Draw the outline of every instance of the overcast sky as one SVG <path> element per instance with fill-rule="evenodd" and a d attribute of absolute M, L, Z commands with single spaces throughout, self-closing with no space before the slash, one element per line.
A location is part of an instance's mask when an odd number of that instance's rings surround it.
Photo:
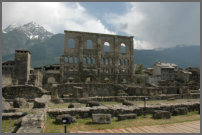
<path fill-rule="evenodd" d="M 56 33 L 62 33 L 66 30 L 85 31 L 90 32 L 114 34 L 127 35 L 134 36 L 134 49 L 143 49 L 166 48 L 178 45 L 200 45 L 200 3 L 198 2 L 151 2 L 133 2 L 129 3 L 123 2 L 86 2 L 80 3 L 76 2 L 72 3 L 51 2 L 47 3 L 40 2 L 28 3 L 16 2 L 18 3 L 10 2 L 3 2 L 2 7 L 2 30 L 11 24 L 17 24 L 22 25 L 27 23 L 33 21 L 44 27 L 51 32 Z"/>

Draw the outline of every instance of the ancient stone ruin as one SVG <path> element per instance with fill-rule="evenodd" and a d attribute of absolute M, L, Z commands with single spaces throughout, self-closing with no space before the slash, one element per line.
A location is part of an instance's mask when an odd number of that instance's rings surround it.
<path fill-rule="evenodd" d="M 16 123 L 17 127 L 15 132 L 20 133 L 38 133 L 43 132 L 47 115 L 55 119 L 56 124 L 62 124 L 61 121 L 64 118 L 71 118 L 72 122 L 76 122 L 76 116 L 80 118 L 92 118 L 92 123 L 103 124 L 110 124 L 114 116 L 119 121 L 130 119 L 135 119 L 139 116 L 145 114 L 153 114 L 153 119 L 159 119 L 168 118 L 179 115 L 185 115 L 190 111 L 199 110 L 200 103 L 193 103 L 166 105 L 159 104 L 154 106 L 140 107 L 134 105 L 134 101 L 155 100 L 167 100 L 200 98 L 200 92 L 199 90 L 200 86 L 199 81 L 200 73 L 197 69 L 189 68 L 187 72 L 178 71 L 176 66 L 168 69 L 162 66 L 165 64 L 159 63 L 155 65 L 157 69 L 162 68 L 162 72 L 166 73 L 165 76 L 155 71 L 155 75 L 151 75 L 150 71 L 146 74 L 136 74 L 136 68 L 134 64 L 133 36 L 125 36 L 93 33 L 69 31 L 65 31 L 64 54 L 61 54 L 59 64 L 46 65 L 41 67 L 30 68 L 31 54 L 28 50 L 15 50 L 15 59 L 12 61 L 7 61 L 2 63 L 2 120 L 13 119 L 18 119 Z M 63 108 L 59 108 L 49 109 L 50 104 L 61 104 L 63 103 L 71 103 Z M 121 105 L 105 105 L 100 102 L 116 102 Z"/>

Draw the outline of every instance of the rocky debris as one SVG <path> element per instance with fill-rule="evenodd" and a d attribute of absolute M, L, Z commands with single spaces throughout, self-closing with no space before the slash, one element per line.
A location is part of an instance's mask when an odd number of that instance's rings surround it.
<path fill-rule="evenodd" d="M 154 111 L 153 114 L 153 118 L 156 119 L 169 119 L 171 117 L 171 113 L 169 111 L 157 110 L 158 111 Z"/>
<path fill-rule="evenodd" d="M 29 114 L 23 117 L 22 118 L 21 123 L 19 119 L 19 121 L 21 124 L 20 128 L 18 129 L 17 133 L 41 133 L 44 127 L 45 114 L 45 110 L 43 109 L 36 109 L 35 112 L 35 114 Z"/>
<path fill-rule="evenodd" d="M 98 124 L 110 124 L 111 122 L 111 114 L 92 114 L 92 122 Z"/>
<path fill-rule="evenodd" d="M 34 104 L 33 108 L 46 108 L 48 103 L 48 101 L 44 98 L 35 98 L 34 100 Z"/>
<path fill-rule="evenodd" d="M 188 113 L 188 109 L 185 107 L 180 107 L 182 108 L 178 108 L 174 109 L 173 114 L 174 116 L 181 115 L 186 115 Z"/>
<path fill-rule="evenodd" d="M 118 121 L 129 119 L 136 119 L 137 115 L 133 113 L 134 114 L 119 114 L 118 117 Z"/>
<path fill-rule="evenodd" d="M 70 103 L 68 107 L 69 108 L 81 108 L 81 104 L 79 103 Z"/>
<path fill-rule="evenodd" d="M 3 112 L 7 110 L 11 109 L 11 107 L 9 103 L 4 100 L 2 100 L 2 108 Z"/>
<path fill-rule="evenodd" d="M 101 106 L 103 105 L 103 104 L 99 102 L 93 101 L 89 101 L 88 103 L 87 101 L 86 107 Z"/>
<path fill-rule="evenodd" d="M 45 102 L 50 102 L 51 100 L 51 95 L 47 95 L 45 94 L 40 97 L 45 100 L 47 101 Z"/>
<path fill-rule="evenodd" d="M 72 116 L 68 114 L 61 114 L 63 115 L 59 115 L 56 117 L 56 121 L 55 122 L 60 124 L 64 124 L 62 122 L 63 119 L 67 119 L 70 120 L 71 123 L 73 123 L 77 122 L 75 117 Z"/>
<path fill-rule="evenodd" d="M 170 101 L 171 100 L 175 100 L 175 98 L 169 98 L 166 100 Z"/>
<path fill-rule="evenodd" d="M 2 120 L 15 119 L 17 119 L 26 115 L 28 114 L 25 112 L 13 112 L 11 113 L 2 113 Z"/>
<path fill-rule="evenodd" d="M 14 124 L 16 126 L 21 126 L 22 118 L 22 117 L 18 119 L 17 119 Z"/>
<path fill-rule="evenodd" d="M 143 115 L 145 110 L 144 107 L 131 106 L 127 106 L 117 105 L 116 106 L 112 105 L 113 106 L 99 106 L 91 107 L 73 108 L 62 108 L 48 109 L 48 114 L 52 117 L 57 117 L 58 115 L 65 114 L 69 114 L 73 116 L 78 115 L 83 118 L 89 117 L 93 115 L 91 114 L 111 114 L 111 115 L 116 117 L 120 114 L 128 114 L 133 113 L 137 114 L 137 116 Z M 163 105 L 147 106 L 146 109 L 146 113 L 151 114 L 156 110 L 165 110 L 171 112 L 176 108 L 185 107 L 187 107 L 189 111 L 193 111 L 196 110 L 198 111 L 200 104 L 200 102 L 195 102 L 191 103 L 183 103 L 185 104 L 178 103 L 180 104 Z"/>
<path fill-rule="evenodd" d="M 13 102 L 13 107 L 16 108 L 29 108 L 29 103 L 23 98 L 15 98 Z"/>
<path fill-rule="evenodd" d="M 3 112 L 5 113 L 15 112 L 19 111 L 15 108 L 11 108 L 9 109 L 4 109 Z"/>
<path fill-rule="evenodd" d="M 132 102 L 125 100 L 121 103 L 124 105 L 129 106 L 133 106 L 134 104 Z"/>

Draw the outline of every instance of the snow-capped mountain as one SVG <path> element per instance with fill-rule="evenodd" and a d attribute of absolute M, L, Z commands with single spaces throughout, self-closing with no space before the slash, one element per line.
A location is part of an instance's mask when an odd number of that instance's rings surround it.
<path fill-rule="evenodd" d="M 8 27 L 3 30 L 3 33 L 7 33 L 14 30 L 20 31 L 24 32 L 29 39 L 38 39 L 43 40 L 49 38 L 54 35 L 54 34 L 48 31 L 43 27 L 34 22 L 30 22 L 30 23 L 25 24 L 21 26 L 16 24 L 9 25 Z"/>

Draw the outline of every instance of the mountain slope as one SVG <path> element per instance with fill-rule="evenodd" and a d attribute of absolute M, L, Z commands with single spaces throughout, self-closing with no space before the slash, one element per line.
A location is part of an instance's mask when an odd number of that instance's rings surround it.
<path fill-rule="evenodd" d="M 138 64 L 142 63 L 146 67 L 153 67 L 153 65 L 154 63 L 159 61 L 164 62 L 174 63 L 183 68 L 191 66 L 194 67 L 200 67 L 200 46 L 176 46 L 176 47 L 164 49 L 165 50 L 136 50 L 134 51 L 135 63 Z"/>
<path fill-rule="evenodd" d="M 29 22 L 31 23 L 24 24 L 23 26 L 17 25 L 16 24 L 10 25 L 2 31 L 4 31 L 4 33 L 12 32 L 10 31 L 17 30 L 22 32 L 30 39 L 37 39 L 42 40 L 50 38 L 50 37 L 54 34 L 50 32 L 46 30 L 46 29 L 34 22 Z"/>
<path fill-rule="evenodd" d="M 43 66 L 43 65 L 59 63 L 59 58 L 64 52 L 64 34 L 57 34 L 53 35 L 42 27 L 32 22 L 22 26 L 12 25 L 6 28 L 2 34 L 2 55 L 3 61 L 12 60 L 14 59 L 14 54 L 16 49 L 28 49 L 31 53 L 31 67 Z M 167 62 L 174 63 L 178 65 L 183 68 L 190 66 L 196 67 L 200 67 L 200 46 L 193 46 L 178 46 L 171 48 L 160 50 L 134 50 L 134 60 L 135 64 L 142 64 L 146 67 L 153 67 L 154 62 Z M 110 50 L 108 46 L 105 46 L 106 50 Z M 30 38 L 33 37 L 37 37 L 37 34 L 39 38 Z"/>

